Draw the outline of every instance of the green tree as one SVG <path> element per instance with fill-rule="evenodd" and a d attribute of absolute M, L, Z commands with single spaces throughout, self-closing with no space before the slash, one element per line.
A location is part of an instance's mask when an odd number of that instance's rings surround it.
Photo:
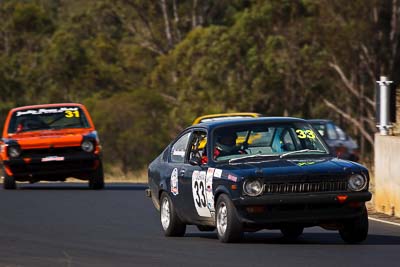
<path fill-rule="evenodd" d="M 167 133 L 169 122 L 166 113 L 167 108 L 161 98 L 156 92 L 145 89 L 137 89 L 133 91 L 120 93 L 115 94 L 109 98 L 104 99 L 92 98 L 85 101 L 89 108 L 100 135 L 101 140 L 104 147 L 104 156 L 108 166 L 111 164 L 117 164 L 121 166 L 123 172 L 126 173 L 130 170 L 141 169 L 156 156 L 160 153 L 160 148 L 165 147 L 169 140 Z"/>

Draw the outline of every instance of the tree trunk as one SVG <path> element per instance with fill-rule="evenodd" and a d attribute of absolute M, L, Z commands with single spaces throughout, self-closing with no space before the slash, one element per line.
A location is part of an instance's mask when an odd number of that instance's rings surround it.
<path fill-rule="evenodd" d="M 169 48 L 172 48 L 173 46 L 173 42 L 172 38 L 171 29 L 169 18 L 167 5 L 166 0 L 160 0 L 160 3 L 164 19 L 165 28 L 165 32 L 168 43 Z"/>
<path fill-rule="evenodd" d="M 180 20 L 179 15 L 177 9 L 177 0 L 173 0 L 173 5 L 174 23 L 174 27 L 176 39 L 177 42 L 180 42 L 182 40 L 181 33 L 179 29 L 179 22 Z"/>
<path fill-rule="evenodd" d="M 193 29 L 197 27 L 198 26 L 197 15 L 197 10 L 198 0 L 193 0 L 192 11 L 192 27 Z"/>

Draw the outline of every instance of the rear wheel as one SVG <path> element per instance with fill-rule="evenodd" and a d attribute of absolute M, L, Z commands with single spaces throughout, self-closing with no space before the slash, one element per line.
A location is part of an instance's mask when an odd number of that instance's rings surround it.
<path fill-rule="evenodd" d="M 300 236 L 303 234 L 304 227 L 296 225 L 288 225 L 290 226 L 285 226 L 280 229 L 285 239 L 291 240 L 295 240 Z"/>
<path fill-rule="evenodd" d="M 160 203 L 160 219 L 162 227 L 164 231 L 165 236 L 172 236 L 179 237 L 184 236 L 186 229 L 186 224 L 183 223 L 178 216 L 176 212 L 175 208 L 169 195 L 165 192 L 163 192 L 161 196 Z"/>
<path fill-rule="evenodd" d="M 241 223 L 238 218 L 237 214 L 236 209 L 233 204 L 229 197 L 225 194 L 221 194 L 218 199 L 217 203 L 216 220 L 216 225 L 218 238 L 221 242 L 226 243 L 238 242 L 242 239 L 243 235 L 243 228 Z"/>
<path fill-rule="evenodd" d="M 14 177 L 8 175 L 3 166 L 3 171 L 2 169 L 3 175 L 3 188 L 6 189 L 16 189 L 16 182 L 14 178 Z"/>
<path fill-rule="evenodd" d="M 367 238 L 369 225 L 368 224 L 368 213 L 366 208 L 364 205 L 364 209 L 363 212 L 361 216 L 355 219 L 347 221 L 344 222 L 342 228 L 339 229 L 339 232 L 342 239 L 347 243 L 353 244 L 362 242 Z"/>
<path fill-rule="evenodd" d="M 89 188 L 92 189 L 103 189 L 104 187 L 104 175 L 103 170 L 101 162 L 100 165 L 98 167 L 93 173 L 89 180 Z"/>

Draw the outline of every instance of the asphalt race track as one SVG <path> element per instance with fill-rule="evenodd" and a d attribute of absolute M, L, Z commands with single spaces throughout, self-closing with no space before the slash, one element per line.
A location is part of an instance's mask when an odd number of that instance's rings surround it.
<path fill-rule="evenodd" d="M 394 266 L 400 266 L 400 227 L 392 225 L 370 221 L 370 234 L 367 242 L 360 245 L 345 245 L 337 233 L 315 228 L 306 229 L 305 233 L 296 243 L 285 243 L 278 231 L 264 231 L 246 235 L 242 244 L 223 244 L 218 241 L 215 233 L 201 233 L 194 227 L 189 227 L 184 238 L 165 238 L 162 233 L 157 212 L 153 207 L 150 199 L 146 198 L 144 192 L 145 186 L 128 184 L 108 184 L 105 190 L 97 191 L 89 190 L 86 184 L 56 183 L 26 184 L 13 191 L 0 189 L 0 266 L 225 266 Z"/>

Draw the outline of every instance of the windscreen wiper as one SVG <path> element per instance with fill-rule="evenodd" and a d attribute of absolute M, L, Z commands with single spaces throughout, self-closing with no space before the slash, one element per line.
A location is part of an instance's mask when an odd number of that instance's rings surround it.
<path fill-rule="evenodd" d="M 256 155 L 251 155 L 245 156 L 238 158 L 230 159 L 229 162 L 230 163 L 237 161 L 248 159 L 257 158 L 275 157 L 279 156 L 278 155 L 268 154 L 254 154 Z"/>
<path fill-rule="evenodd" d="M 285 153 L 280 155 L 280 158 L 286 157 L 286 156 L 299 153 L 306 152 L 321 152 L 326 154 L 326 151 L 320 150 L 304 149 L 302 150 L 298 150 Z"/>

